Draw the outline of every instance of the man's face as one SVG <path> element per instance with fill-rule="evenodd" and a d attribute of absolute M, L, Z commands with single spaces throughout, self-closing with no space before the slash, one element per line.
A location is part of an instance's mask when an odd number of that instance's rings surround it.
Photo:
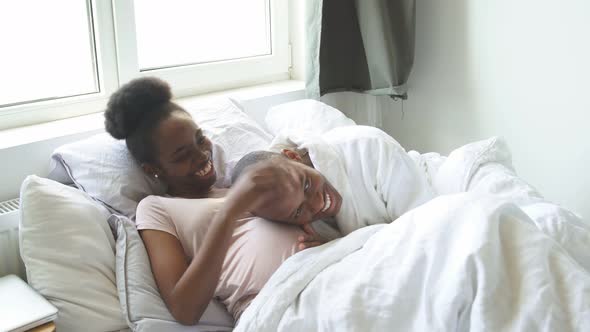
<path fill-rule="evenodd" d="M 277 194 L 272 201 L 251 212 L 255 215 L 271 220 L 300 225 L 310 223 L 311 221 L 333 217 L 339 212 L 342 202 L 342 197 L 337 191 L 326 179 L 322 174 L 313 168 L 302 163 L 300 157 L 295 160 L 291 160 L 284 158 L 280 163 L 287 163 L 281 166 L 287 167 L 288 171 L 294 175 L 275 184 L 279 187 L 290 188 L 283 190 L 276 190 Z"/>

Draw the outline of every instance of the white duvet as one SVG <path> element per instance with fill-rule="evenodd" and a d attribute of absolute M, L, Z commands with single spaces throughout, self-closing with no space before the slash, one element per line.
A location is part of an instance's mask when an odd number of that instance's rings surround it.
<path fill-rule="evenodd" d="M 515 175 L 511 168 L 509 151 L 501 140 L 491 139 L 465 146 L 455 151 L 447 158 L 432 158 L 410 153 L 432 185 L 432 189 L 438 197 L 404 214 L 391 224 L 367 226 L 320 247 L 306 250 L 292 257 L 283 264 L 241 317 L 235 331 L 564 331 L 590 331 L 590 227 L 571 212 L 544 200 L 535 190 Z"/>

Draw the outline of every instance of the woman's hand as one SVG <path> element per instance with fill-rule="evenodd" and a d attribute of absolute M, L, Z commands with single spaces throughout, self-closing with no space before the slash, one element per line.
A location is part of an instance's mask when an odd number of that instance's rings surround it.
<path fill-rule="evenodd" d="M 312 227 L 310 224 L 304 224 L 300 226 L 306 234 L 298 236 L 298 250 L 301 251 L 310 248 L 314 247 L 319 246 L 327 242 L 327 241 L 320 236 Z"/>
<path fill-rule="evenodd" d="M 278 163 L 270 161 L 263 161 L 247 169 L 232 186 L 226 198 L 226 206 L 231 216 L 236 217 L 242 213 L 252 211 L 262 206 L 273 204 L 277 197 L 285 197 L 284 192 L 295 192 L 300 188 L 295 188 L 293 178 L 297 176 L 287 163 Z"/>

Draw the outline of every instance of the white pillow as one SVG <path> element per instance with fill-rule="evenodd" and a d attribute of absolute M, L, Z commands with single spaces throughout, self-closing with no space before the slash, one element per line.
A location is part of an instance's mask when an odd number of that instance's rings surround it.
<path fill-rule="evenodd" d="M 114 239 L 107 223 L 109 211 L 80 190 L 46 179 L 35 176 L 28 176 L 21 186 L 20 252 L 25 265 L 29 284 L 59 309 L 56 325 L 59 332 L 98 331 L 112 331 L 128 328 L 121 311 L 115 281 L 115 264 Z"/>
<path fill-rule="evenodd" d="M 123 140 L 114 140 L 107 132 L 86 139 L 59 147 L 52 155 L 52 159 L 66 170 L 76 186 L 106 205 L 112 211 L 134 219 L 138 201 L 149 195 L 163 195 L 167 190 L 162 184 L 147 176 L 132 158 Z M 180 104 L 191 113 L 197 123 L 214 143 L 213 157 L 218 176 L 216 187 L 229 187 L 233 167 L 243 155 L 254 150 L 266 149 L 272 138 L 269 134 L 228 99 L 221 99 L 206 105 L 189 101 Z M 50 174 L 62 174 L 54 168 Z M 62 178 L 59 182 L 65 182 Z"/>
<path fill-rule="evenodd" d="M 116 247 L 116 275 L 118 292 L 122 310 L 129 325 L 135 331 L 160 331 L 156 326 L 166 326 L 166 331 L 220 331 L 224 330 L 231 331 L 234 325 L 233 319 L 221 303 L 214 300 L 210 303 L 198 324 L 191 328 L 178 324 L 169 312 L 160 295 L 152 273 L 148 255 L 142 240 L 133 222 L 122 216 L 112 215 L 108 221 L 117 234 Z"/>
<path fill-rule="evenodd" d="M 246 154 L 252 151 L 267 149 L 273 137 L 265 130 L 253 119 L 240 109 L 235 103 L 228 99 L 224 98 L 207 105 L 190 100 L 181 104 L 193 117 L 196 123 L 203 129 L 205 133 L 214 143 L 218 148 L 216 152 L 214 149 L 214 159 L 218 177 L 216 184 L 217 187 L 229 187 L 231 184 L 231 172 L 236 163 Z"/>
<path fill-rule="evenodd" d="M 161 183 L 146 175 L 141 168 L 134 160 L 129 153 L 124 140 L 116 140 L 107 133 L 102 133 L 80 141 L 64 145 L 55 150 L 51 158 L 64 167 L 76 186 L 107 206 L 114 212 L 118 212 L 131 218 L 135 218 L 135 211 L 139 201 L 150 194 L 161 195 L 165 193 L 166 189 Z"/>
<path fill-rule="evenodd" d="M 316 100 L 310 99 L 304 99 L 281 104 L 270 108 L 266 116 L 265 121 L 267 127 L 273 135 L 277 136 L 280 132 L 293 131 L 300 132 L 309 131 L 317 134 L 321 134 L 337 127 L 356 125 L 354 121 L 335 108 Z"/>

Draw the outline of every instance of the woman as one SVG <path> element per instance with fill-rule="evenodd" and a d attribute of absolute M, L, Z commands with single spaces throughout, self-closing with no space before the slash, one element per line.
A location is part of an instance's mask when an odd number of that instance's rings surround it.
<path fill-rule="evenodd" d="M 284 260 L 297 251 L 298 245 L 304 246 L 313 240 L 297 226 L 273 223 L 253 218 L 247 213 L 276 194 L 272 179 L 293 177 L 287 172 L 263 166 L 250 169 L 230 190 L 213 188 L 217 176 L 212 161 L 212 144 L 186 111 L 171 101 L 171 92 L 167 83 L 155 78 L 140 78 L 125 84 L 111 96 L 105 115 L 106 130 L 115 138 L 124 139 L 131 154 L 147 174 L 164 182 L 168 188 L 166 197 L 150 196 L 140 202 L 136 216 L 136 224 L 147 249 L 153 273 L 161 295 L 173 316 L 182 324 L 188 325 L 197 323 L 211 299 L 219 298 L 236 320 L 272 274 Z"/>

